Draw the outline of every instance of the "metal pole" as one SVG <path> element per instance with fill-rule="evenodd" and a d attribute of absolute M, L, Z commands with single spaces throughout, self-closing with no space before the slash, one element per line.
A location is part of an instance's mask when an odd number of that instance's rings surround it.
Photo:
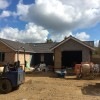
<path fill-rule="evenodd" d="M 25 73 L 26 62 L 25 53 L 25 49 L 23 47 L 24 51 L 24 71 Z"/>
<path fill-rule="evenodd" d="M 19 50 L 18 48 L 17 55 L 17 61 L 19 61 Z"/>
<path fill-rule="evenodd" d="M 20 47 L 24 50 L 24 73 L 25 71 L 26 63 L 25 52 L 25 48 L 24 47 Z"/>
<path fill-rule="evenodd" d="M 18 50 L 17 60 L 19 61 L 19 49 L 22 48 L 24 52 L 24 73 L 25 71 L 26 64 L 25 53 L 25 48 L 23 47 L 19 47 Z"/>

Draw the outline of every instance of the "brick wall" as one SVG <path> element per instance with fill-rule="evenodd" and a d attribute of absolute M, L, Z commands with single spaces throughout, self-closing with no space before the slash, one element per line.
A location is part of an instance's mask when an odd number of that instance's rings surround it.
<path fill-rule="evenodd" d="M 5 52 L 5 58 L 3 62 L 0 62 L 0 64 L 6 64 L 7 63 L 14 64 L 15 61 L 17 61 L 17 56 L 16 52 L 15 52 L 11 49 L 2 43 L 0 41 L 0 52 Z M 20 53 L 19 56 L 19 60 L 21 65 L 23 66 L 24 62 L 24 54 L 22 53 Z M 26 61 L 30 64 L 30 54 L 28 53 L 25 54 L 26 57 Z"/>
<path fill-rule="evenodd" d="M 19 53 L 19 59 L 21 66 L 24 66 L 24 54 L 23 53 Z M 25 56 L 26 61 L 30 64 L 30 59 L 31 61 L 30 57 L 30 54 L 28 53 L 26 53 Z M 17 59 L 17 54 L 15 54 L 15 58 L 14 60 L 16 63 Z"/>
<path fill-rule="evenodd" d="M 56 48 L 54 52 L 54 59 L 55 57 L 54 62 L 54 68 L 61 68 L 61 52 L 59 48 Z"/>
<path fill-rule="evenodd" d="M 55 57 L 54 63 L 55 69 L 57 67 L 61 68 L 61 55 L 63 51 L 82 51 L 82 60 L 83 62 L 88 61 L 89 63 L 90 59 L 90 49 L 87 48 L 79 43 L 77 43 L 77 42 L 73 40 L 70 40 L 68 41 L 57 48 L 56 48 L 54 52 L 55 54 L 54 53 Z"/>
<path fill-rule="evenodd" d="M 0 52 L 5 52 L 5 58 L 3 62 L 0 62 L 1 64 L 5 64 L 9 62 L 9 63 L 13 63 L 14 62 L 15 52 L 11 49 L 2 43 L 0 41 Z"/>

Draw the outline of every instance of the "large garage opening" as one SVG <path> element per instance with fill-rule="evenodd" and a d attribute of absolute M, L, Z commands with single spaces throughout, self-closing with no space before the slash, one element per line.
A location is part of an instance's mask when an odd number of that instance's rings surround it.
<path fill-rule="evenodd" d="M 63 51 L 62 54 L 62 66 L 69 68 L 73 68 L 75 66 L 76 62 L 77 64 L 82 62 L 82 51 Z"/>

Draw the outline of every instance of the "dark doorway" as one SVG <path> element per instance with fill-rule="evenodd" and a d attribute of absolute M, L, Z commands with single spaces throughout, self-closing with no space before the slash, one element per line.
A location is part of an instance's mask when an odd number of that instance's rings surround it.
<path fill-rule="evenodd" d="M 53 53 L 41 53 L 43 54 L 39 53 L 34 53 L 32 56 L 31 65 L 37 65 L 43 62 L 47 65 L 54 65 L 53 57 Z M 41 57 L 43 57 L 42 61 L 41 58 Z"/>
<path fill-rule="evenodd" d="M 81 63 L 82 61 L 82 51 L 63 51 L 62 54 L 62 66 L 69 67 L 70 68 L 74 67 L 76 63 Z"/>
<path fill-rule="evenodd" d="M 39 53 L 34 53 L 32 57 L 32 63 L 33 65 L 37 65 L 40 64 L 41 60 L 41 54 Z"/>
<path fill-rule="evenodd" d="M 46 64 L 47 65 L 54 65 L 53 58 L 53 53 L 45 53 L 44 56 L 44 61 Z"/>

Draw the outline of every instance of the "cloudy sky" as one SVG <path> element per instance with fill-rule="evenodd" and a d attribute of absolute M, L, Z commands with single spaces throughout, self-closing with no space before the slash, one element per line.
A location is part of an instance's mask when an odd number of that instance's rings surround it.
<path fill-rule="evenodd" d="M 70 35 L 71 35 L 81 40 L 94 40 L 96 45 L 100 39 L 100 0 L 0 0 L 0 38 L 3 38 L 7 39 L 20 41 L 25 42 L 45 42 L 47 38 L 51 38 L 54 41 L 59 41 L 63 40 L 66 35 L 66 37 Z"/>

